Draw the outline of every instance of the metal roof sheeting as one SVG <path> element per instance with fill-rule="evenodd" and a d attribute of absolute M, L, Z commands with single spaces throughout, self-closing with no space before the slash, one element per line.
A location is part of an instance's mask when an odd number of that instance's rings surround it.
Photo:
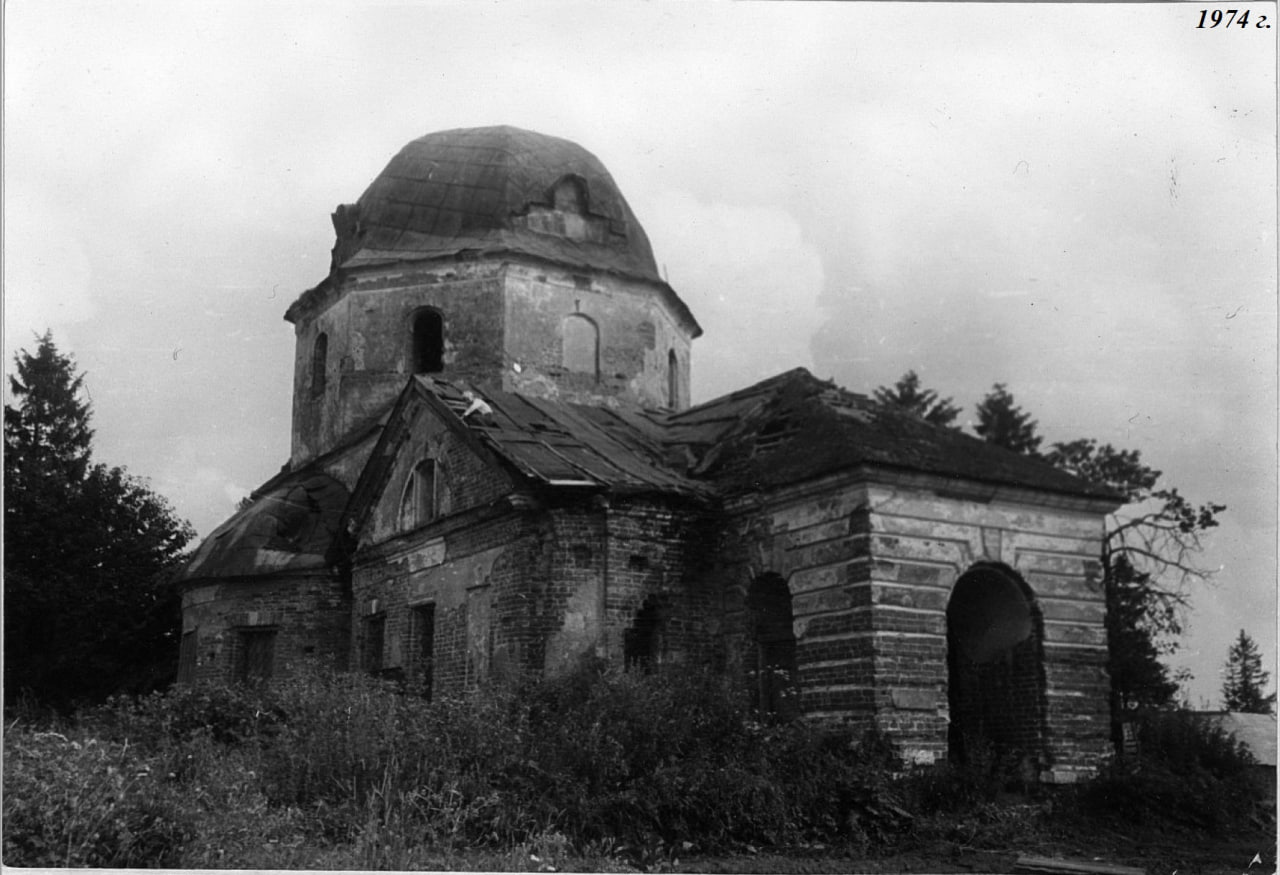
<path fill-rule="evenodd" d="M 1119 498 L 1106 488 L 1083 481 L 1039 459 L 1006 450 L 950 428 L 939 427 L 823 381 L 801 367 L 683 412 L 585 406 L 501 392 L 486 393 L 492 414 L 466 420 L 476 435 L 525 475 L 549 485 L 589 481 L 606 488 L 629 491 L 646 490 L 703 496 L 785 485 L 860 466 L 902 470 L 1119 502 Z M 423 379 L 422 384 L 460 413 L 470 402 L 463 389 L 441 381 Z"/>
<path fill-rule="evenodd" d="M 489 392 L 482 395 L 491 412 L 468 416 L 464 421 L 481 443 L 502 457 L 525 476 L 549 486 L 587 484 L 622 492 L 656 492 L 711 497 L 712 486 L 693 479 L 665 465 L 663 446 L 609 409 L 564 403 L 503 392 Z M 465 388 L 438 380 L 418 378 L 418 382 L 460 416 L 472 404 Z"/>

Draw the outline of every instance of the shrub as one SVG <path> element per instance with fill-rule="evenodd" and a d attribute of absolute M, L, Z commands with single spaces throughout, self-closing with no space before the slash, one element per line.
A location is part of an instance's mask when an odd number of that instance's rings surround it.
<path fill-rule="evenodd" d="M 1259 799 L 1248 771 L 1255 761 L 1245 748 L 1230 736 L 1185 711 L 1152 712 L 1144 716 L 1139 727 L 1139 756 L 1116 761 L 1083 789 L 1082 802 L 1090 812 L 1111 816 L 1119 815 L 1133 822 L 1155 824 L 1164 823 L 1215 831 L 1237 827 L 1252 815 Z"/>
<path fill-rule="evenodd" d="M 81 714 L 80 722 L 117 740 L 157 748 L 171 741 L 181 741 L 205 732 L 218 742 L 231 745 L 246 743 L 278 728 L 285 715 L 274 702 L 274 691 L 269 688 L 201 684 L 179 686 L 138 698 L 114 697 L 103 706 Z"/>

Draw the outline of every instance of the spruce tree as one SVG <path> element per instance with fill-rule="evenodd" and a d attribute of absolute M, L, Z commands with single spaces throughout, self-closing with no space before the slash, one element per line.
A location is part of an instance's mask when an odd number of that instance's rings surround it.
<path fill-rule="evenodd" d="M 996 383 L 988 394 L 977 406 L 978 421 L 974 428 L 975 432 L 987 442 L 1027 455 L 1036 455 L 1042 439 L 1036 433 L 1037 424 L 1030 415 L 1016 405 L 1005 384 Z"/>
<path fill-rule="evenodd" d="M 921 389 L 920 378 L 914 370 L 909 370 L 891 388 L 882 386 L 876 389 L 873 394 L 876 401 L 885 406 L 903 410 L 933 424 L 950 427 L 962 410 L 953 404 L 951 398 L 941 399 L 936 391 L 929 389 Z"/>
<path fill-rule="evenodd" d="M 1274 693 L 1268 696 L 1263 693 L 1271 675 L 1263 670 L 1261 655 L 1254 641 L 1245 631 L 1241 629 L 1239 636 L 1229 650 L 1225 670 L 1225 677 L 1222 689 L 1224 707 L 1226 711 L 1269 714 L 1273 712 L 1276 697 Z"/>

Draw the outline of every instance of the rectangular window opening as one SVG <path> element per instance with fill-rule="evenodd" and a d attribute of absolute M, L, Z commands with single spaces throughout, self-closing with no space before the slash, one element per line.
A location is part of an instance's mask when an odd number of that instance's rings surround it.
<path fill-rule="evenodd" d="M 177 681 L 180 683 L 190 683 L 194 681 L 197 655 L 197 645 L 196 632 L 192 630 L 183 633 L 181 638 Z"/>
<path fill-rule="evenodd" d="M 414 682 L 428 701 L 432 698 L 434 679 L 435 613 L 435 604 L 427 604 L 414 609 L 414 633 L 416 640 L 414 651 L 416 664 Z"/>
<path fill-rule="evenodd" d="M 363 654 L 363 669 L 369 673 L 379 673 L 383 667 L 384 638 L 386 621 L 385 612 L 371 616 L 364 619 Z"/>
<path fill-rule="evenodd" d="M 274 668 L 274 654 L 277 631 L 273 629 L 253 629 L 239 631 L 239 644 L 237 657 L 236 678 L 239 682 L 250 683 L 266 681 L 272 677 Z"/>

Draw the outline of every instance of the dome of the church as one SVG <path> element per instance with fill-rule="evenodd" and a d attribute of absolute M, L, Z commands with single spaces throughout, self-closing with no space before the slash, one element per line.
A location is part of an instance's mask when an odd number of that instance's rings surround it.
<path fill-rule="evenodd" d="M 574 142 L 508 126 L 439 131 L 413 140 L 400 150 L 354 205 L 340 206 L 333 218 L 338 237 L 334 252 L 335 267 L 345 267 L 476 254 L 520 253 L 572 267 L 592 268 L 660 282 L 648 238 L 605 167 L 595 156 Z"/>

